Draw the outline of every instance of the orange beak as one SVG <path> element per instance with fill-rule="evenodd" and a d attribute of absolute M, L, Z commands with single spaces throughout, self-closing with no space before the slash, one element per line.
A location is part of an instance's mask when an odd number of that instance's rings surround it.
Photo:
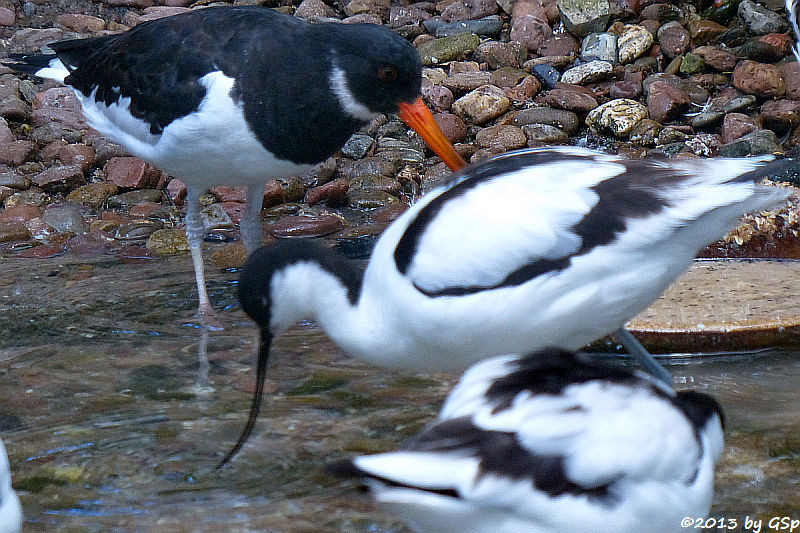
<path fill-rule="evenodd" d="M 432 115 L 425 105 L 420 97 L 412 103 L 399 103 L 400 110 L 399 118 L 418 133 L 434 152 L 438 156 L 444 161 L 451 170 L 456 171 L 467 165 L 466 161 L 456 152 L 452 144 L 445 136 L 434 120 Z"/>

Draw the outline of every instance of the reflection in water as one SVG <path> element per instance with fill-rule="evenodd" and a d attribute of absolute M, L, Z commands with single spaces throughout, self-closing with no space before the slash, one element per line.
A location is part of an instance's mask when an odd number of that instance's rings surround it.
<path fill-rule="evenodd" d="M 268 396 L 253 437 L 232 464 L 218 472 L 213 468 L 234 441 L 247 414 L 253 382 L 256 332 L 235 304 L 235 273 L 222 272 L 208 276 L 212 299 L 221 311 L 221 329 L 210 331 L 191 321 L 195 298 L 191 262 L 186 258 L 128 266 L 110 259 L 68 263 L 63 259 L 35 262 L 4 259 L 4 277 L 0 282 L 0 431 L 7 446 L 26 517 L 26 531 L 239 531 L 406 531 L 401 524 L 380 513 L 349 484 L 326 476 L 323 464 L 348 456 L 387 450 L 418 431 L 434 414 L 456 375 L 403 373 L 378 369 L 343 356 L 318 329 L 306 324 L 277 338 L 267 384 Z M 726 453 L 719 467 L 714 513 L 729 517 L 791 515 L 800 518 L 800 360 L 795 353 L 772 351 L 705 358 L 673 358 L 668 361 L 681 386 L 710 392 L 720 400 L 728 416 Z"/>

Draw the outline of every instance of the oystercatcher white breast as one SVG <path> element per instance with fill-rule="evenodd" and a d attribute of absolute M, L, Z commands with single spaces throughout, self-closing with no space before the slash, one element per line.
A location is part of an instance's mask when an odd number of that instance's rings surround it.
<path fill-rule="evenodd" d="M 0 439 L 0 533 L 17 533 L 21 531 L 22 517 L 22 511 L 19 499 L 17 495 L 12 488 L 11 479 L 10 467 L 5 448 Z"/>
<path fill-rule="evenodd" d="M 685 531 L 681 519 L 703 517 L 709 512 L 713 494 L 714 467 L 723 449 L 722 410 L 713 397 L 693 391 L 675 392 L 646 374 L 570 352 L 548 349 L 525 357 L 502 356 L 486 360 L 469 369 L 447 399 L 439 419 L 398 451 L 356 458 L 333 470 L 362 478 L 379 504 L 401 517 L 416 532 L 445 533 L 583 533 L 588 531 L 615 533 L 664 533 Z"/>
<path fill-rule="evenodd" d="M 379 239 L 364 273 L 330 251 L 311 242 L 286 241 L 263 247 L 251 254 L 240 275 L 239 296 L 243 309 L 259 325 L 261 337 L 256 377 L 257 387 L 247 424 L 240 440 L 223 463 L 235 453 L 250 433 L 257 416 L 270 345 L 273 337 L 302 319 L 314 319 L 346 353 L 382 366 L 420 370 L 460 370 L 483 358 L 509 353 L 526 353 L 549 346 L 574 350 L 619 329 L 656 299 L 690 265 L 699 248 L 725 235 L 745 212 L 763 210 L 784 201 L 789 191 L 777 187 L 757 185 L 755 181 L 796 163 L 786 160 L 770 162 L 770 158 L 720 159 L 631 160 L 586 149 L 563 147 L 514 152 L 481 162 L 455 175 L 449 184 L 430 192 L 398 218 Z"/>
<path fill-rule="evenodd" d="M 382 27 L 368 24 L 311 23 L 261 7 L 211 7 L 148 22 L 121 34 L 51 43 L 55 55 L 14 55 L 8 66 L 45 78 L 57 80 L 74 89 L 89 124 L 100 133 L 187 184 L 187 234 L 196 272 L 201 314 L 212 311 L 205 286 L 200 248 L 204 232 L 198 199 L 206 189 L 216 184 L 247 185 L 247 204 L 241 226 L 243 238 L 250 252 L 260 245 L 260 216 L 266 180 L 301 173 L 335 153 L 358 128 L 379 114 L 398 112 L 453 168 L 463 164 L 420 100 L 421 66 L 417 51 L 405 39 Z"/>

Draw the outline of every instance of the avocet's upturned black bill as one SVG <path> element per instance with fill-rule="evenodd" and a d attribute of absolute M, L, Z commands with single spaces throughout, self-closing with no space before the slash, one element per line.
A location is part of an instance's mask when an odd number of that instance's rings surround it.
<path fill-rule="evenodd" d="M 241 225 L 243 239 L 250 252 L 261 244 L 260 214 L 266 180 L 300 174 L 335 153 L 358 128 L 381 113 L 400 113 L 453 169 L 464 164 L 421 101 L 421 62 L 413 45 L 384 27 L 368 24 L 311 23 L 261 7 L 211 7 L 144 23 L 122 34 L 50 43 L 56 55 L 14 55 L 9 65 L 18 70 L 64 83 L 76 92 L 89 125 L 114 142 L 187 184 L 187 232 L 197 281 L 200 313 L 212 312 L 205 285 L 201 249 L 204 230 L 198 197 L 209 187 L 220 184 L 247 185 L 247 204 Z"/>
<path fill-rule="evenodd" d="M 467 168 L 447 185 L 430 192 L 395 221 L 378 240 L 364 274 L 313 241 L 287 241 L 260 248 L 250 256 L 240 275 L 239 296 L 243 308 L 262 330 L 256 380 L 264 380 L 271 338 L 303 319 L 314 319 L 346 353 L 381 366 L 422 370 L 459 370 L 484 358 L 510 353 L 527 353 L 547 346 L 574 350 L 615 331 L 657 299 L 664 289 L 689 267 L 699 249 L 725 235 L 745 212 L 767 209 L 784 201 L 790 192 L 779 187 L 757 185 L 754 181 L 777 172 L 794 161 L 768 161 L 772 158 L 633 160 L 584 149 L 564 147 L 513 152 Z M 245 441 L 258 413 L 260 397 L 255 395 L 247 427 L 232 453 Z"/>
<path fill-rule="evenodd" d="M 438 420 L 396 452 L 359 457 L 331 468 L 336 473 L 362 478 L 379 505 L 401 517 L 416 533 L 676 533 L 686 529 L 681 519 L 706 517 L 712 503 L 714 468 L 723 450 L 722 409 L 711 396 L 692 391 L 675 392 L 648 375 L 579 354 L 549 349 L 525 357 L 500 355 L 471 367 L 448 397 Z"/>

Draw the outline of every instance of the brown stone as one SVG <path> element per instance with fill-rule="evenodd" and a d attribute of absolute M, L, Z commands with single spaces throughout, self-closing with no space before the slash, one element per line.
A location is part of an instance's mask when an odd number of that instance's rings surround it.
<path fill-rule="evenodd" d="M 450 3 L 441 13 L 442 19 L 446 22 L 450 22 L 479 19 L 496 13 L 498 9 L 497 0 L 458 0 L 460 1 Z"/>
<path fill-rule="evenodd" d="M 585 114 L 599 105 L 597 100 L 591 95 L 584 91 L 582 87 L 578 89 L 570 87 L 569 84 L 563 84 L 545 93 L 537 98 L 537 102 L 547 105 L 547 106 L 572 111 L 578 114 Z"/>
<path fill-rule="evenodd" d="M 714 46 L 701 46 L 694 49 L 692 53 L 700 57 L 710 67 L 722 72 L 731 72 L 735 67 L 737 59 L 736 54 L 728 49 L 724 49 Z"/>
<path fill-rule="evenodd" d="M 647 101 L 648 112 L 651 118 L 661 123 L 674 119 L 684 111 L 692 101 L 687 92 L 664 81 L 655 81 L 650 86 Z"/>
<path fill-rule="evenodd" d="M 541 88 L 541 83 L 533 76 L 526 76 L 517 86 L 504 89 L 504 93 L 509 100 L 516 105 L 520 105 L 531 101 L 534 96 L 538 93 Z"/>
<path fill-rule="evenodd" d="M 209 192 L 215 196 L 219 202 L 236 202 L 245 203 L 247 198 L 247 187 L 243 186 L 216 186 L 211 188 Z"/>
<path fill-rule="evenodd" d="M 435 112 L 448 111 L 451 107 L 454 100 L 454 96 L 452 91 L 446 87 L 439 85 L 423 84 L 422 89 L 422 97 L 426 104 Z"/>
<path fill-rule="evenodd" d="M 484 85 L 491 83 L 491 73 L 486 71 L 479 71 L 475 72 L 460 72 L 447 77 L 443 80 L 442 85 L 451 91 L 461 93 L 474 90 Z"/>
<path fill-rule="evenodd" d="M 728 28 L 718 23 L 708 20 L 699 19 L 689 21 L 687 25 L 691 38 L 695 43 L 700 44 L 707 43 L 728 30 Z"/>
<path fill-rule="evenodd" d="M 761 106 L 761 115 L 763 127 L 774 131 L 777 133 L 784 133 L 800 124 L 800 101 L 794 100 L 781 99 L 768 101 Z"/>
<path fill-rule="evenodd" d="M 86 183 L 86 179 L 83 175 L 83 168 L 79 165 L 59 165 L 47 169 L 35 175 L 32 181 L 47 192 L 66 192 Z"/>
<path fill-rule="evenodd" d="M 522 44 L 513 40 L 508 42 L 488 41 L 480 44 L 473 55 L 474 60 L 480 63 L 486 63 L 490 69 L 497 69 L 503 67 L 520 67 L 527 58 L 527 48 Z"/>
<path fill-rule="evenodd" d="M 10 223 L 0 223 L 0 242 L 10 242 L 23 241 L 30 238 L 30 234 L 25 225 L 19 222 L 12 222 Z"/>
<path fill-rule="evenodd" d="M 63 254 L 65 251 L 64 247 L 61 245 L 47 243 L 25 249 L 15 254 L 15 257 L 34 259 L 45 259 L 55 257 Z"/>
<path fill-rule="evenodd" d="M 657 34 L 658 40 L 661 50 L 666 56 L 671 58 L 682 54 L 687 51 L 691 41 L 689 33 L 680 23 L 673 21 L 665 24 L 659 28 Z"/>
<path fill-rule="evenodd" d="M 284 217 L 267 226 L 267 233 L 278 238 L 307 237 L 316 237 L 328 235 L 337 231 L 343 227 L 343 223 L 340 218 L 332 215 L 316 215 L 312 216 L 296 216 Z"/>
<path fill-rule="evenodd" d="M 461 118 L 451 113 L 436 113 L 434 116 L 434 120 L 451 143 L 457 143 L 461 142 L 465 139 L 467 132 L 466 126 Z"/>
<path fill-rule="evenodd" d="M 306 193 L 305 200 L 307 205 L 312 206 L 324 202 L 331 206 L 341 205 L 345 200 L 349 187 L 349 181 L 343 178 L 337 178 L 337 179 L 322 185 L 308 189 Z"/>
<path fill-rule="evenodd" d="M 59 148 L 58 157 L 61 162 L 66 165 L 79 165 L 84 171 L 89 169 L 95 163 L 96 159 L 95 151 L 92 147 L 82 144 L 68 144 Z"/>
<path fill-rule="evenodd" d="M 760 96 L 779 98 L 783 97 L 786 91 L 786 85 L 780 67 L 747 60 L 739 63 L 733 71 L 732 79 L 734 87 L 745 93 Z"/>
<path fill-rule="evenodd" d="M 575 37 L 568 33 L 558 33 L 544 40 L 537 50 L 538 54 L 543 57 L 554 56 L 569 56 L 573 54 L 577 54 L 580 49 L 580 44 Z"/>
<path fill-rule="evenodd" d="M 25 140 L 4 143 L 0 143 L 0 164 L 3 164 L 13 166 L 18 166 L 25 162 L 34 150 L 35 145 L 33 142 Z"/>
<path fill-rule="evenodd" d="M 773 47 L 775 48 L 780 56 L 784 56 L 790 53 L 792 45 L 794 44 L 794 40 L 786 34 L 778 33 L 771 33 L 758 37 L 758 41 Z"/>
<path fill-rule="evenodd" d="M 800 63 L 796 62 L 789 62 L 781 65 L 782 75 L 784 79 L 786 88 L 785 97 L 794 100 L 800 100 Z"/>
<path fill-rule="evenodd" d="M 16 17 L 14 12 L 12 10 L 5 7 L 0 7 L 0 26 L 6 27 L 14 25 L 16 21 Z"/>
<path fill-rule="evenodd" d="M 721 133 L 723 143 L 728 143 L 741 137 L 755 130 L 759 129 L 759 125 L 750 117 L 741 113 L 727 113 L 724 118 Z"/>
<path fill-rule="evenodd" d="M 525 133 L 519 127 L 508 125 L 499 125 L 481 129 L 477 134 L 475 140 L 478 145 L 482 148 L 487 148 L 498 145 L 502 146 L 506 150 L 518 149 L 526 146 L 527 140 Z"/>
<path fill-rule="evenodd" d="M 42 214 L 42 209 L 37 206 L 26 204 L 19 205 L 7 208 L 0 212 L 0 223 L 5 223 L 5 224 L 18 222 L 23 223 L 32 219 L 40 217 Z"/>
<path fill-rule="evenodd" d="M 123 188 L 155 188 L 161 179 L 161 171 L 150 165 L 141 159 L 133 157 L 113 157 L 103 168 L 107 180 Z"/>
<path fill-rule="evenodd" d="M 553 35 L 547 19 L 547 14 L 541 3 L 537 1 L 518 1 L 514 6 L 511 22 L 510 39 L 519 42 L 526 46 L 528 50 L 537 51 L 542 44 Z"/>
<path fill-rule="evenodd" d="M 56 19 L 56 24 L 71 30 L 81 33 L 89 33 L 98 32 L 104 29 L 106 25 L 104 20 L 100 18 L 84 14 L 76 14 L 71 13 L 67 14 L 61 14 Z"/>

